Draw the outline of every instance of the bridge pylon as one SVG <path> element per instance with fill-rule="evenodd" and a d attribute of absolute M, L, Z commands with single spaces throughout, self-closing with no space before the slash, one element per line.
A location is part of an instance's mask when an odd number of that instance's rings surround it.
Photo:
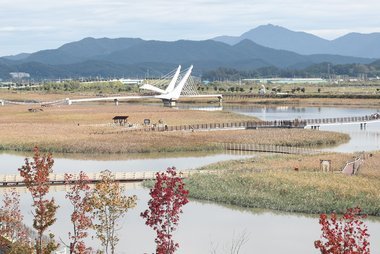
<path fill-rule="evenodd" d="M 172 107 L 176 106 L 176 100 L 170 99 L 162 99 L 162 101 L 165 107 Z"/>

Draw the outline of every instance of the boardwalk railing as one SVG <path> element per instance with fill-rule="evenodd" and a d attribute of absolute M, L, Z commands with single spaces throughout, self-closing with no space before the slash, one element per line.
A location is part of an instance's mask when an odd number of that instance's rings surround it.
<path fill-rule="evenodd" d="M 317 154 L 322 152 L 316 149 L 308 148 L 293 147 L 287 146 L 281 146 L 266 144 L 246 144 L 228 143 L 223 144 L 223 145 L 226 150 L 241 151 L 249 151 L 262 152 L 273 153 L 294 154 Z"/>
<path fill-rule="evenodd" d="M 124 182 L 137 182 L 147 180 L 154 180 L 156 173 L 161 171 L 141 171 L 137 172 L 114 172 L 113 175 L 115 181 Z M 24 186 L 23 178 L 18 174 L 2 174 L 0 177 L 0 186 L 6 186 L 10 185 L 19 186 Z M 49 174 L 49 183 L 55 185 L 65 184 L 64 173 L 60 174 Z M 179 171 L 177 172 L 180 177 L 185 178 L 189 177 L 191 175 L 199 173 L 215 173 L 214 171 L 196 170 L 187 170 L 185 171 Z M 89 177 L 89 182 L 94 183 L 101 181 L 101 173 L 87 173 L 88 179 Z M 79 173 L 73 173 L 73 179 L 69 182 L 76 182 L 79 178 Z"/>
<path fill-rule="evenodd" d="M 206 123 L 202 124 L 182 125 L 173 126 L 163 125 L 149 126 L 145 126 L 138 128 L 129 128 L 118 131 L 109 132 L 95 133 L 93 134 L 111 134 L 127 132 L 131 131 L 148 132 L 176 131 L 201 131 L 212 130 L 235 129 L 246 129 L 269 128 L 303 128 L 306 126 L 305 123 L 297 120 L 282 120 L 280 121 L 261 121 L 257 122 L 253 121 L 235 122 L 217 123 Z"/>
<path fill-rule="evenodd" d="M 358 123 L 362 122 L 366 122 L 380 120 L 380 116 L 378 113 L 374 113 L 376 114 L 362 116 L 348 117 L 333 118 L 315 119 L 305 119 L 305 120 L 307 125 L 324 124 L 344 123 L 354 123 L 358 122 Z"/>
<path fill-rule="evenodd" d="M 129 128 L 118 131 L 109 132 L 95 133 L 93 134 L 111 134 L 127 132 L 131 131 L 150 132 L 173 131 L 189 131 L 210 130 L 233 129 L 247 129 L 270 128 L 304 128 L 309 125 L 313 126 L 327 124 L 350 123 L 365 123 L 373 121 L 380 121 L 380 114 L 376 113 L 375 114 L 363 116 L 351 117 L 332 118 L 318 119 L 306 119 L 298 120 L 300 119 L 288 120 L 260 121 L 227 122 L 223 123 L 209 123 L 186 125 L 180 125 L 172 126 L 161 124 L 151 126 L 145 126 L 137 128 Z"/>

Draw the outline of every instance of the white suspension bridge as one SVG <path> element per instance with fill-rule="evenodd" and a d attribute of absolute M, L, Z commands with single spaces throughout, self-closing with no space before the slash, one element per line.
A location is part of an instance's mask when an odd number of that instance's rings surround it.
<path fill-rule="evenodd" d="M 140 89 L 144 89 L 156 93 L 156 95 L 146 96 L 118 96 L 100 97 L 90 98 L 72 99 L 68 98 L 60 100 L 45 102 L 20 102 L 5 100 L 0 100 L 0 104 L 3 106 L 6 104 L 24 104 L 47 105 L 66 104 L 70 105 L 74 103 L 107 101 L 114 101 L 115 105 L 118 105 L 119 101 L 125 100 L 146 99 L 158 99 L 162 100 L 165 106 L 175 106 L 176 102 L 181 98 L 218 98 L 221 103 L 223 95 L 219 94 L 198 94 L 194 80 L 191 76 L 193 66 L 191 66 L 187 69 L 181 72 L 181 64 L 177 69 L 162 77 L 156 80 L 150 80 L 151 84 L 148 83 L 141 86 Z"/>

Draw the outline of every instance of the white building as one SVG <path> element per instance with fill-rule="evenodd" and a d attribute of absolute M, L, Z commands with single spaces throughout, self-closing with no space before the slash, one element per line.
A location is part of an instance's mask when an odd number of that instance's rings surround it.
<path fill-rule="evenodd" d="M 264 78 L 260 79 L 242 79 L 242 82 L 265 83 L 263 84 L 297 84 L 295 83 L 303 84 L 305 83 L 310 84 L 314 84 L 327 83 L 327 80 L 320 78 Z"/>
<path fill-rule="evenodd" d="M 21 72 L 12 72 L 10 73 L 9 73 L 12 78 L 15 79 L 19 79 L 30 78 L 30 74 L 29 73 Z"/>

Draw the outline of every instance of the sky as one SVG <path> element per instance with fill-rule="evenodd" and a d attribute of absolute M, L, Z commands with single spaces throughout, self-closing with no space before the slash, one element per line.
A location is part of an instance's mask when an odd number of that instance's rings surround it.
<path fill-rule="evenodd" d="M 282 26 L 295 31 L 302 31 L 312 33 L 326 39 L 333 39 L 350 32 L 358 32 L 363 33 L 380 32 L 380 0 L 235 0 L 63 0 L 0 0 L 0 56 L 11 55 L 25 52 L 29 53 L 44 49 L 56 48 L 66 43 L 79 40 L 88 37 L 100 38 L 105 37 L 111 38 L 128 37 L 169 41 L 182 39 L 199 40 L 208 39 L 222 35 L 230 35 L 237 36 L 251 29 L 261 25 L 272 24 Z"/>

